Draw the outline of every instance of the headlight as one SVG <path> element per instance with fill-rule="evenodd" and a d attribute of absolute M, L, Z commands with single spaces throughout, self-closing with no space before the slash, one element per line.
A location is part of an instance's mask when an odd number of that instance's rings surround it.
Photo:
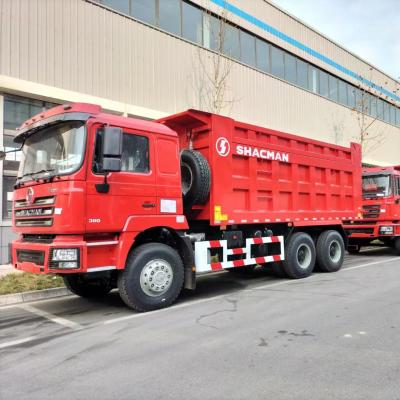
<path fill-rule="evenodd" d="M 394 229 L 393 226 L 381 226 L 379 230 L 380 234 L 387 235 L 391 235 L 394 233 Z"/>
<path fill-rule="evenodd" d="M 53 249 L 52 256 L 52 261 L 77 261 L 78 259 L 78 249 Z"/>

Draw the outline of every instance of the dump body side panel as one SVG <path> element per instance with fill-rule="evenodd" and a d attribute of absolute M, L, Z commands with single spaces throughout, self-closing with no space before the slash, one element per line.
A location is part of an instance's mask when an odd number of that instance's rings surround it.
<path fill-rule="evenodd" d="M 359 145 L 353 144 L 348 148 L 338 146 L 235 121 L 229 118 L 190 110 L 185 113 L 170 117 L 162 122 L 179 132 L 181 148 L 191 147 L 201 152 L 209 161 L 212 179 L 209 203 L 199 208 L 192 218 L 210 220 L 211 225 L 224 225 L 254 223 L 290 222 L 296 225 L 325 224 L 329 222 L 342 223 L 343 219 L 350 220 L 358 218 L 361 204 L 361 150 Z"/>

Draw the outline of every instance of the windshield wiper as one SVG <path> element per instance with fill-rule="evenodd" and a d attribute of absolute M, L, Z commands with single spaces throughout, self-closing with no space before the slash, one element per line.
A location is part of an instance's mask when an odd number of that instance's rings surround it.
<path fill-rule="evenodd" d="M 34 175 L 42 173 L 51 172 L 55 171 L 55 169 L 44 169 L 34 172 L 24 174 L 21 176 L 16 178 L 21 179 L 25 177 L 29 176 L 33 177 Z"/>

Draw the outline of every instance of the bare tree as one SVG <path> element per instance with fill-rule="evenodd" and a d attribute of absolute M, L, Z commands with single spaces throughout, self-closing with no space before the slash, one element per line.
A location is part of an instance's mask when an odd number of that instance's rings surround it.
<path fill-rule="evenodd" d="M 196 54 L 193 64 L 193 86 L 198 97 L 197 101 L 200 109 L 214 113 L 219 114 L 223 112 L 229 113 L 235 101 L 229 82 L 229 80 L 235 62 L 228 56 L 234 56 L 234 50 L 239 51 L 239 30 L 227 21 L 228 11 L 224 10 L 218 19 L 208 12 L 204 14 L 203 34 L 204 46 L 213 51 L 207 51 L 201 48 L 197 48 Z"/>
<path fill-rule="evenodd" d="M 357 120 L 358 126 L 358 133 L 353 137 L 357 142 L 361 144 L 363 155 L 364 156 L 368 155 L 371 151 L 376 149 L 384 143 L 385 139 L 385 134 L 384 129 L 376 127 L 376 121 L 380 119 L 383 120 L 383 107 L 378 107 L 379 101 L 376 96 L 379 92 L 379 87 L 373 87 L 367 90 L 367 85 L 364 78 L 360 75 L 360 82 L 357 89 L 352 90 L 355 98 L 355 107 L 353 108 L 353 112 Z M 373 70 L 371 66 L 370 71 L 370 77 L 369 82 L 371 82 Z"/>

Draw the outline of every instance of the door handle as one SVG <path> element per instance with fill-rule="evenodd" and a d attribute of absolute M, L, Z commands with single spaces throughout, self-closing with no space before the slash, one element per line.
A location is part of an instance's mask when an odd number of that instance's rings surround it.
<path fill-rule="evenodd" d="M 143 208 L 155 208 L 156 206 L 156 204 L 154 203 L 148 202 L 144 202 L 142 205 Z"/>

